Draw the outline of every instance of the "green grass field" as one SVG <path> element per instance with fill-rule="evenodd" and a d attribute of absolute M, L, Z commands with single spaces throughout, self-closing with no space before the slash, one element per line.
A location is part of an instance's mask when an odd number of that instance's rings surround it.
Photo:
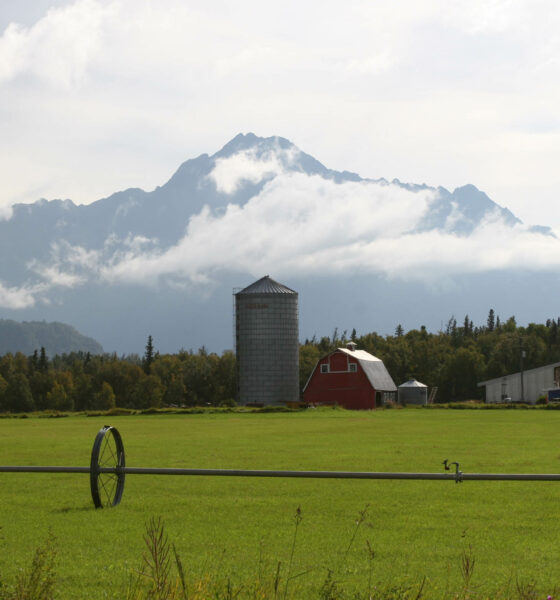
<path fill-rule="evenodd" d="M 125 598 L 129 574 L 140 564 L 145 524 L 151 516 L 161 516 L 182 559 L 189 582 L 230 580 L 247 591 L 250 581 L 274 579 L 278 561 L 286 574 L 294 536 L 294 513 L 301 506 L 303 517 L 297 533 L 292 573 L 308 572 L 290 582 L 288 597 L 299 598 L 316 597 L 329 569 L 344 591 L 367 593 L 370 570 L 366 540 L 374 547 L 372 586 L 417 586 L 426 578 L 423 598 L 463 597 L 460 555 L 470 547 L 475 560 L 471 598 L 520 597 L 535 584 L 541 598 L 560 590 L 560 483 L 520 482 L 380 481 L 269 479 L 202 477 L 127 476 L 122 504 L 115 509 L 94 510 L 90 497 L 88 476 L 77 474 L 0 474 L 0 580 L 11 582 L 19 570 L 29 564 L 35 548 L 52 532 L 56 538 L 59 598 Z M 0 465 L 87 465 L 97 429 L 108 422 L 118 428 L 124 440 L 128 466 L 266 469 L 389 471 L 442 471 L 442 459 L 459 460 L 463 472 L 560 472 L 560 411 L 402 410 L 366 412 L 330 410 L 288 414 L 246 414 L 0 419 Z M 357 515 L 368 505 L 368 520 L 360 527 L 345 561 L 343 557 L 354 533 Z"/>

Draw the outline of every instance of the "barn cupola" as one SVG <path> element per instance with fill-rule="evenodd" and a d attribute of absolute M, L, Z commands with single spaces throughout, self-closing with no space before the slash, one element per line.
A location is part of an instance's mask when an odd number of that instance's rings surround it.
<path fill-rule="evenodd" d="M 355 342 L 351 341 L 346 344 L 347 349 L 353 352 L 356 350 L 357 345 Z"/>

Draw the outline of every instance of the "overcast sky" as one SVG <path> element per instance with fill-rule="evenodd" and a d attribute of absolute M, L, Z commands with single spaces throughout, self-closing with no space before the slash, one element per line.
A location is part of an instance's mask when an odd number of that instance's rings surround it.
<path fill-rule="evenodd" d="M 238 132 L 284 136 L 332 169 L 354 171 L 362 175 L 454 188 L 471 182 L 529 224 L 550 225 L 560 233 L 560 168 L 560 3 L 553 0 L 346 0 L 285 0 L 281 2 L 206 0 L 1 0 L 0 5 L 0 179 L 0 218 L 12 203 L 68 197 L 78 203 L 88 203 L 127 187 L 153 188 L 164 183 L 185 159 L 216 151 Z"/>

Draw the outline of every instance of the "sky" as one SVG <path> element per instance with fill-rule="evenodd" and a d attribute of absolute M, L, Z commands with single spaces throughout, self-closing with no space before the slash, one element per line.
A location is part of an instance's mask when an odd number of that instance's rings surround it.
<path fill-rule="evenodd" d="M 0 5 L 0 179 L 0 218 L 9 218 L 11 204 L 66 197 L 82 205 L 131 186 L 151 190 L 165 182 L 183 161 L 203 153 L 213 154 L 239 132 L 285 137 L 332 169 L 353 171 L 365 176 L 455 188 L 471 182 L 528 224 L 548 225 L 560 234 L 560 203 L 556 201 L 560 180 L 560 4 L 552 0 L 368 0 L 284 2 L 184 0 L 1 0 Z"/>

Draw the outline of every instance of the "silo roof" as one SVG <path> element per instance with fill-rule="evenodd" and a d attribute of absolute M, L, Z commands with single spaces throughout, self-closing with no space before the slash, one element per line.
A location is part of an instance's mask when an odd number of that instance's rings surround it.
<path fill-rule="evenodd" d="M 250 294 L 298 294 L 295 291 L 272 279 L 267 275 L 240 291 L 235 295 Z"/>
<path fill-rule="evenodd" d="M 408 387 L 412 387 L 424 388 L 428 387 L 423 383 L 419 382 L 415 379 L 412 379 L 400 385 L 399 388 Z"/>

